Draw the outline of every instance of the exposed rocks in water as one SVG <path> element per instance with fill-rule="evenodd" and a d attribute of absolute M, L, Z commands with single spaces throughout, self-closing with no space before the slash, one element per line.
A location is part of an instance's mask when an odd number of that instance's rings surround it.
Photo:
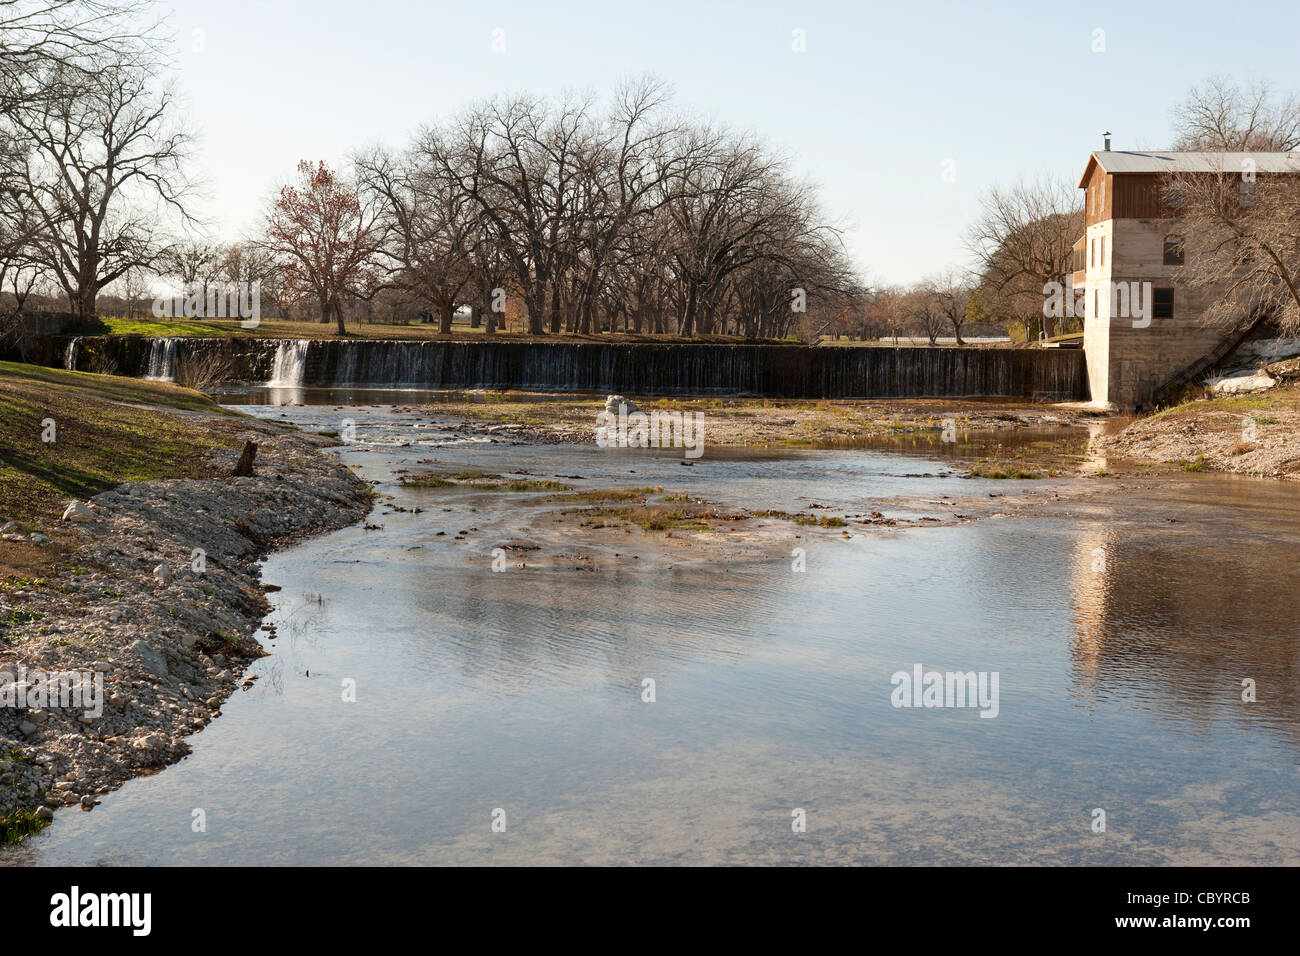
<path fill-rule="evenodd" d="M 261 438 L 260 476 L 130 482 L 69 507 L 64 515 L 79 540 L 62 573 L 33 587 L 4 592 L 9 624 L 0 637 L 0 700 L 23 698 L 20 706 L 0 706 L 0 824 L 17 813 L 35 811 L 42 823 L 51 821 L 58 806 L 94 807 L 96 798 L 140 773 L 172 763 L 190 752 L 185 738 L 205 726 L 243 679 L 246 664 L 265 653 L 254 636 L 269 607 L 259 581 L 258 559 L 274 546 L 361 520 L 371 508 L 367 486 L 322 449 L 330 440 L 250 420 L 248 445 Z M 92 716 L 82 707 L 32 706 L 19 670 L 25 667 L 28 684 L 42 679 L 32 672 L 91 674 L 102 679 L 102 715 Z M 219 447 L 208 453 L 212 474 L 228 474 L 237 465 L 234 451 Z"/>

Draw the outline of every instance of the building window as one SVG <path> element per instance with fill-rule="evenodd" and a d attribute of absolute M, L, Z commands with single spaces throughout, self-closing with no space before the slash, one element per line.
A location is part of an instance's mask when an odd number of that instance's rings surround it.
<path fill-rule="evenodd" d="M 1182 236 L 1166 236 L 1164 241 L 1163 264 L 1173 266 L 1179 266 L 1184 264 L 1184 241 Z"/>
<path fill-rule="evenodd" d="M 1106 198 L 1106 181 L 1103 179 L 1100 184 L 1100 197 L 1098 207 L 1099 212 L 1104 214 Z"/>
<path fill-rule="evenodd" d="M 1152 313 L 1153 318 L 1167 319 L 1172 318 L 1174 313 L 1174 288 L 1154 288 L 1153 292 Z"/>
<path fill-rule="evenodd" d="M 1094 289 L 1093 316 L 1095 318 L 1100 318 L 1099 295 L 1099 290 Z"/>
<path fill-rule="evenodd" d="M 1106 237 L 1102 236 L 1100 240 L 1100 253 L 1099 264 L 1101 267 L 1105 267 L 1106 261 Z"/>

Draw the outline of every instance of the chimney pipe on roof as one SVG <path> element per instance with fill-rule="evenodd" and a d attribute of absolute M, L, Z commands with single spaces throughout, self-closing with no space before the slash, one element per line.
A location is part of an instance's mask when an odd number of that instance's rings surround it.
<path fill-rule="evenodd" d="M 1104 133 L 1104 151 L 1111 151 L 1111 134 L 1109 130 Z"/>

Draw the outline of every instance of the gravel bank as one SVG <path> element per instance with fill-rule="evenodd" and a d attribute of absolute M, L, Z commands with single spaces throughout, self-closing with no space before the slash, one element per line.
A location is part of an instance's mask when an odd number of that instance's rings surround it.
<path fill-rule="evenodd" d="M 1214 471 L 1292 479 L 1300 478 L 1300 384 L 1275 388 L 1260 394 L 1191 402 L 1137 421 L 1117 433 L 1099 439 L 1098 450 L 1121 459 L 1179 465 L 1191 471 Z"/>
<path fill-rule="evenodd" d="M 190 750 L 185 737 L 203 728 L 242 681 L 246 664 L 265 653 L 254 635 L 268 607 L 260 580 L 259 557 L 295 539 L 352 524 L 367 515 L 372 503 L 366 486 L 323 449 L 331 440 L 249 420 L 240 436 L 260 443 L 254 477 L 228 478 L 238 455 L 228 448 L 214 448 L 205 459 L 213 477 L 127 483 L 100 494 L 74 510 L 75 545 L 57 575 L 0 594 L 0 756 L 0 843 L 51 820 L 58 806 L 93 807 L 96 796 L 183 758 Z M 43 701 L 38 690 L 51 673 L 77 675 L 84 695 L 66 700 Z M 102 681 L 102 713 L 96 714 L 94 685 Z"/>

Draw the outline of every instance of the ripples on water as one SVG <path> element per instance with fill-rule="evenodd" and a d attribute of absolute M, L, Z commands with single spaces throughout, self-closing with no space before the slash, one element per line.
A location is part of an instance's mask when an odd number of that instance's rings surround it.
<path fill-rule="evenodd" d="M 271 557 L 264 576 L 278 586 L 278 649 L 253 667 L 262 678 L 193 741 L 194 755 L 158 776 L 131 782 L 90 814 L 68 814 L 21 851 L 39 863 L 977 863 L 1300 863 L 1298 639 L 1292 600 L 1300 583 L 1297 499 L 1293 486 L 1207 477 L 1092 503 L 1081 517 L 992 519 L 964 525 L 852 537 L 807 535 L 807 573 L 792 573 L 789 558 L 649 571 L 625 560 L 599 572 L 543 567 L 491 573 L 489 548 L 528 519 L 525 512 L 461 491 L 402 489 L 390 484 L 393 470 L 435 452 L 439 467 L 586 475 L 585 487 L 653 483 L 738 505 L 796 509 L 813 500 L 853 509 L 896 495 L 980 494 L 994 483 L 955 480 L 935 461 L 866 450 L 707 457 L 689 471 L 668 456 L 587 448 L 476 446 L 437 428 L 422 432 L 430 446 L 348 449 L 345 457 L 415 513 L 385 515 L 381 532 L 349 528 Z M 986 720 L 970 709 L 894 709 L 889 675 L 917 663 L 933 669 L 1000 673 L 1000 716 Z M 416 417 L 350 408 L 365 442 L 412 440 Z M 260 410 L 328 428 L 321 408 Z M 791 809 L 808 810 L 808 833 L 791 833 Z M 1107 809 L 1108 832 L 1090 832 L 1092 808 Z M 1241 703 L 1241 679 L 1255 679 L 1259 702 Z M 207 833 L 190 832 L 193 808 L 206 809 Z M 493 808 L 506 809 L 507 833 L 490 831 Z M 356 680 L 357 703 L 341 703 L 343 680 Z M 656 703 L 641 702 L 644 678 L 656 680 Z M 459 545 L 449 535 L 470 526 L 480 529 Z"/>

